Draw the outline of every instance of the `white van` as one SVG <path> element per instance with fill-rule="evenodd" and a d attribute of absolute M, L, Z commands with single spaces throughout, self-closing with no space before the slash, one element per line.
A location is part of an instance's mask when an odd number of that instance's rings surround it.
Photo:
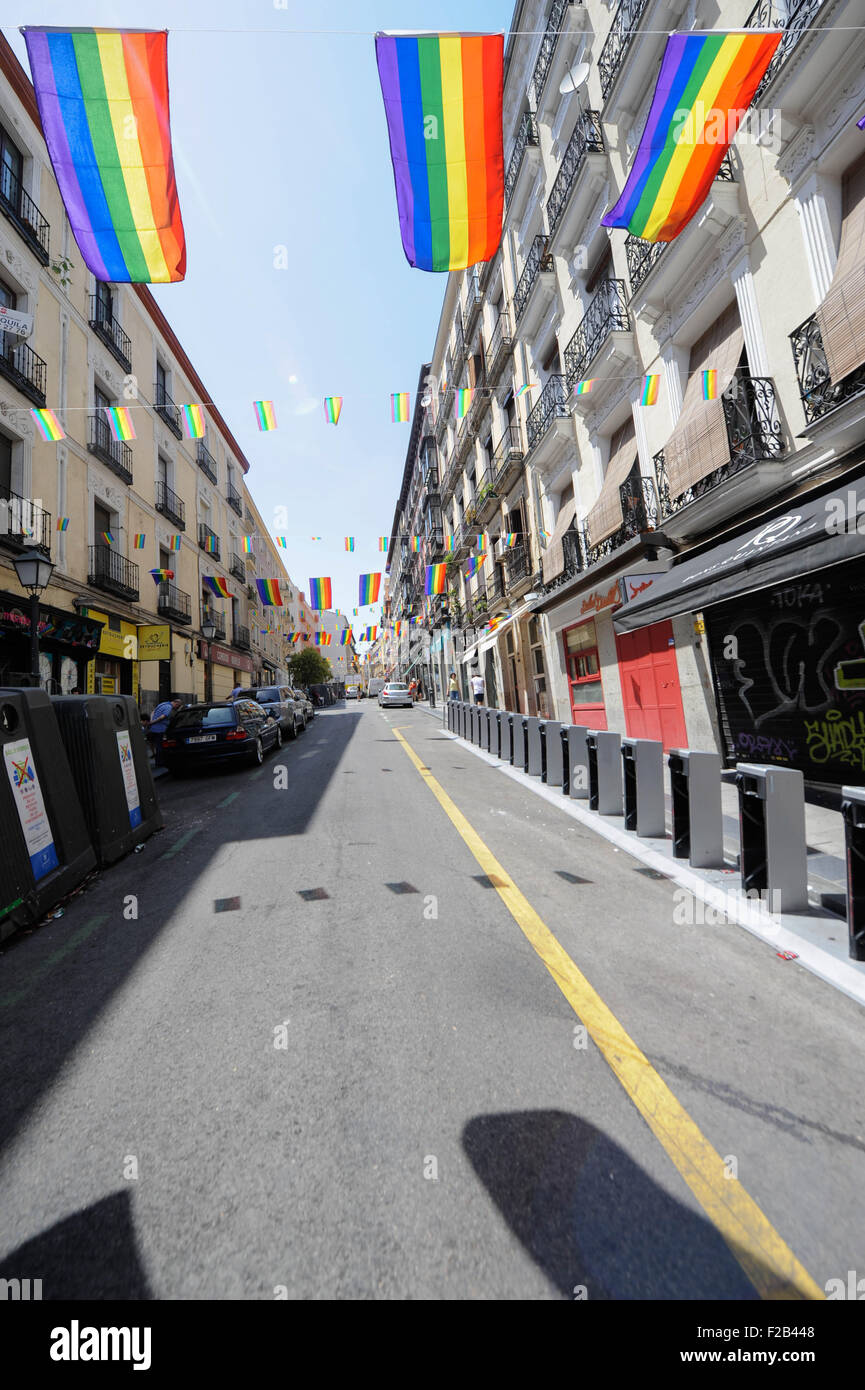
<path fill-rule="evenodd" d="M 376 698 L 383 689 L 386 683 L 384 679 L 377 678 L 373 678 L 369 680 L 368 691 L 369 698 Z"/>

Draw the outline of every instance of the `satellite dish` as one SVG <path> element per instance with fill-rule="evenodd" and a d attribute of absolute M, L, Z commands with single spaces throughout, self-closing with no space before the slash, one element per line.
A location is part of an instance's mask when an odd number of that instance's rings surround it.
<path fill-rule="evenodd" d="M 562 95 L 570 93 L 585 85 L 590 72 L 590 63 L 582 62 L 575 65 L 568 71 L 560 84 L 559 91 Z"/>

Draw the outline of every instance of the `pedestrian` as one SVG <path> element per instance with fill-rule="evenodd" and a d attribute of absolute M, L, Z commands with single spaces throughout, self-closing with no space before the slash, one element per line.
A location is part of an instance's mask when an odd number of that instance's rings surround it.
<path fill-rule="evenodd" d="M 451 701 L 459 701 L 459 688 L 456 676 L 454 671 L 450 671 L 449 679 L 448 696 Z"/>
<path fill-rule="evenodd" d="M 412 703 L 415 702 L 417 695 L 417 681 L 413 677 L 413 679 L 409 686 L 409 693 Z"/>
<path fill-rule="evenodd" d="M 154 766 L 162 766 L 162 742 L 170 720 L 183 704 L 178 697 L 174 696 L 167 701 L 161 702 L 152 712 L 147 730 L 147 737 L 154 755 Z"/>
<path fill-rule="evenodd" d="M 483 704 L 484 694 L 484 680 L 478 671 L 471 678 L 471 686 L 474 697 L 475 704 L 479 706 Z"/>

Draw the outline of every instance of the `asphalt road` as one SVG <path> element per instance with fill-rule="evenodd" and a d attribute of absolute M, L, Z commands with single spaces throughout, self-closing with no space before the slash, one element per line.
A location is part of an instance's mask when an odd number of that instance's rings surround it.
<path fill-rule="evenodd" d="M 735 926 L 683 926 L 675 920 L 674 888 L 449 738 L 427 713 L 358 703 L 321 712 L 307 732 L 257 769 L 158 782 L 167 827 L 144 850 L 106 872 L 54 922 L 10 939 L 0 957 L 0 1276 L 42 1278 L 44 1298 L 272 1299 L 282 1287 L 291 1298 L 540 1299 L 758 1299 L 763 1275 L 742 1246 L 721 1237 L 718 1200 L 685 1180 L 674 1150 L 696 1142 L 680 1116 L 662 1143 L 629 1091 L 628 1064 L 669 1092 L 710 1149 L 816 1286 L 865 1266 L 863 1019 L 860 1008 Z M 574 1006 L 512 910 L 516 886 L 624 1031 L 597 1029 L 585 1046 Z"/>

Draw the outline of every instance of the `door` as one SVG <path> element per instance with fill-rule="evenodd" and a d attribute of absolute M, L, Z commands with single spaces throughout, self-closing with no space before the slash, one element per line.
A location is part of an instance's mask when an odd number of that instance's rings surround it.
<path fill-rule="evenodd" d="M 598 731 L 607 731 L 607 723 L 595 623 L 592 619 L 563 631 L 563 635 L 572 723 Z"/>
<path fill-rule="evenodd" d="M 661 741 L 665 749 L 688 746 L 675 647 L 671 621 L 664 621 L 632 632 L 616 635 L 617 656 L 622 690 L 627 734 L 631 737 L 642 737 Z"/>

